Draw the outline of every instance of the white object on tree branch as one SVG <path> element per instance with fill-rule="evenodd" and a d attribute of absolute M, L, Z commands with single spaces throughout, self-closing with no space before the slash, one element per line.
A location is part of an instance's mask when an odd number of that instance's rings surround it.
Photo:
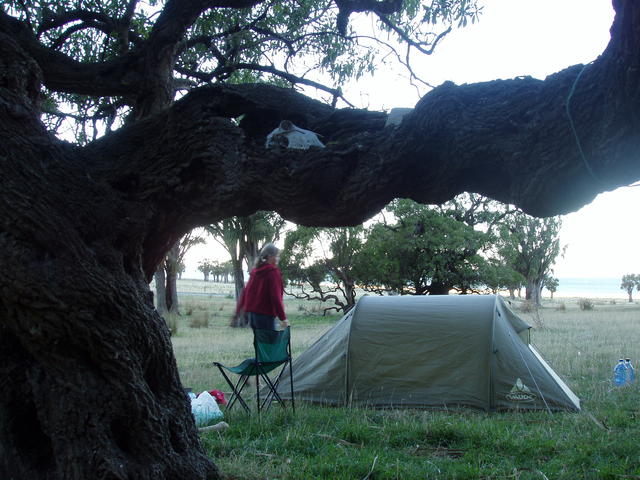
<path fill-rule="evenodd" d="M 413 111 L 413 108 L 392 108 L 389 113 L 384 127 L 392 126 L 397 128 L 401 123 L 404 117 Z"/>
<path fill-rule="evenodd" d="M 294 149 L 307 149 L 311 147 L 325 148 L 324 144 L 318 139 L 318 135 L 311 131 L 303 129 L 294 125 L 291 121 L 283 120 L 278 127 L 267 135 L 266 144 L 266 148 L 271 148 L 279 146 Z"/>

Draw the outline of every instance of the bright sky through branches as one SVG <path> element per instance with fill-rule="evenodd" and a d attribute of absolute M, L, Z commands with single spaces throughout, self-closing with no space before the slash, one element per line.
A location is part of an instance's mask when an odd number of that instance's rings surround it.
<path fill-rule="evenodd" d="M 609 40 L 609 29 L 613 20 L 613 10 L 609 0 L 487 0 L 479 22 L 459 30 L 455 30 L 439 44 L 434 55 L 427 57 L 411 56 L 415 73 L 433 85 L 438 85 L 448 80 L 461 84 L 512 78 L 527 75 L 542 79 L 546 76 L 573 65 L 592 61 L 604 50 Z M 631 187 L 602 194 L 578 212 L 564 216 L 561 234 L 562 245 L 568 244 L 567 254 L 555 264 L 555 276 L 562 278 L 573 277 L 611 277 L 620 278 L 627 273 L 640 273 L 640 254 L 637 246 L 640 238 L 640 223 L 636 211 L 640 202 L 640 187 Z M 395 107 L 413 107 L 419 98 L 415 89 L 410 86 L 406 72 L 397 67 L 392 71 L 382 65 L 372 78 L 365 78 L 345 89 L 345 96 L 358 106 L 376 110 L 389 109 Z M 199 258 L 219 256 L 220 251 L 215 252 L 210 249 L 198 248 L 188 256 L 187 276 L 198 276 L 195 270 Z"/>
<path fill-rule="evenodd" d="M 614 13 L 609 0 L 487 0 L 479 23 L 452 32 L 438 47 L 433 57 L 414 58 L 414 72 L 431 84 L 438 85 L 448 80 L 461 84 L 512 78 L 527 75 L 542 79 L 551 74 L 573 65 L 593 61 L 607 46 Z M 637 246 L 640 238 L 640 222 L 636 212 L 640 203 L 640 187 L 631 187 L 601 194 L 594 201 L 577 212 L 564 216 L 561 237 L 562 245 L 568 245 L 565 257 L 557 261 L 554 271 L 556 277 L 619 278 L 626 273 L 640 273 L 640 254 Z M 378 71 L 372 79 L 366 79 L 346 90 L 347 97 L 360 99 L 369 109 L 389 109 L 395 107 L 412 107 L 418 99 L 415 89 L 408 87 L 408 79 L 405 73 L 396 68 L 393 73 L 389 71 Z"/>

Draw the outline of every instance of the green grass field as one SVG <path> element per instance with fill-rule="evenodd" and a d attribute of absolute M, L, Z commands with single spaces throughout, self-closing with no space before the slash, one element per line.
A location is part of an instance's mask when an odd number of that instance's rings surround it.
<path fill-rule="evenodd" d="M 221 433 L 209 432 L 200 435 L 206 450 L 228 479 L 522 479 L 640 479 L 640 389 L 638 385 L 615 389 L 612 384 L 612 368 L 620 356 L 626 355 L 638 362 L 640 355 L 640 305 L 619 300 L 594 300 L 594 310 L 580 310 L 577 299 L 561 299 L 546 302 L 537 314 L 519 311 L 519 302 L 515 302 L 515 310 L 533 326 L 532 341 L 548 362 L 582 400 L 582 413 L 489 413 L 470 411 L 459 412 L 330 408 L 298 404 L 295 414 L 285 412 L 276 405 L 267 414 L 248 416 L 235 409 L 224 417 L 230 428 Z M 179 290 L 207 294 L 180 296 L 182 317 L 168 320 L 174 324 L 173 344 L 183 384 L 198 392 L 215 388 L 228 391 L 226 384 L 211 364 L 213 360 L 234 364 L 252 354 L 250 330 L 228 328 L 229 317 L 235 308 L 230 287 L 189 280 L 180 282 Z M 305 349 L 340 318 L 322 317 L 318 305 L 285 298 L 286 308 L 291 321 L 294 356 Z"/>

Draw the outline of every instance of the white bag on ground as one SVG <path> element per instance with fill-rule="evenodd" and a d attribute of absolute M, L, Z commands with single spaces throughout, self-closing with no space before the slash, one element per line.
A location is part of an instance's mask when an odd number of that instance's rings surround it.
<path fill-rule="evenodd" d="M 195 418 L 196 424 L 199 427 L 207 424 L 213 421 L 217 421 L 223 417 L 223 414 L 214 398 L 210 395 L 208 391 L 204 391 L 196 398 L 191 400 L 191 407 L 192 413 Z"/>

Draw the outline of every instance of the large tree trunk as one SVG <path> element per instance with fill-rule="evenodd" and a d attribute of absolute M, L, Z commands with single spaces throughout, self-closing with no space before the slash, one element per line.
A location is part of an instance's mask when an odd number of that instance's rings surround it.
<path fill-rule="evenodd" d="M 527 283 L 525 291 L 525 299 L 530 301 L 534 306 L 541 306 L 541 280 L 533 278 L 529 278 L 531 279 L 527 279 Z"/>
<path fill-rule="evenodd" d="M 522 206 L 531 214 L 548 215 L 572 211 L 592 200 L 597 193 L 640 179 L 640 7 L 635 0 L 615 0 L 617 14 L 609 47 L 592 65 L 571 67 L 542 81 L 527 78 L 459 86 L 447 83 L 425 96 L 398 129 L 384 127 L 386 114 L 334 109 L 303 97 L 292 90 L 263 85 L 242 86 L 218 84 L 192 92 L 164 111 L 135 122 L 81 149 L 50 138 L 39 122 L 39 96 L 41 80 L 66 92 L 84 67 L 47 53 L 0 11 L 0 272 L 0 446 L 0 478 L 215 479 L 220 475 L 204 453 L 180 382 L 167 327 L 152 305 L 148 281 L 173 244 L 194 227 L 262 209 L 276 211 L 288 219 L 309 225 L 353 225 L 361 222 L 398 196 L 428 203 L 444 202 L 463 190 L 473 191 Z M 307 151 L 265 151 L 263 134 L 285 118 L 325 135 L 328 148 Z M 102 95 L 128 95 L 128 84 L 118 91 L 105 90 Z M 93 77 L 85 76 L 75 86 L 90 88 Z M 569 91 L 572 95 L 570 124 L 566 113 Z M 141 104 L 138 112 L 155 111 L 153 106 Z M 229 119 L 244 115 L 240 127 Z M 581 140 L 579 150 L 572 125 Z M 89 73 L 103 70 L 87 66 Z"/>
<path fill-rule="evenodd" d="M 37 479 L 42 478 L 87 479 L 91 478 L 190 479 L 218 478 L 217 471 L 202 451 L 188 401 L 182 390 L 166 324 L 154 309 L 146 277 L 126 251 L 116 247 L 118 234 L 109 234 L 107 225 L 119 224 L 102 200 L 84 194 L 86 182 L 77 170 L 62 167 L 72 158 L 83 164 L 76 151 L 64 148 L 41 152 L 39 143 L 21 138 L 20 146 L 14 145 L 12 157 L 2 151 L 0 210 L 0 250 L 12 253 L 2 257 L 0 312 L 0 408 L 1 478 Z M 38 195 L 24 196 L 24 178 Z M 106 218 L 104 226 L 87 216 Z"/>
<path fill-rule="evenodd" d="M 346 307 L 343 308 L 343 311 L 347 311 L 354 307 L 356 302 L 356 290 L 355 286 L 353 282 L 344 278 L 347 276 L 343 276 L 344 294 L 346 302 Z"/>
<path fill-rule="evenodd" d="M 452 285 L 448 285 L 443 282 L 437 281 L 432 281 L 427 289 L 429 295 L 448 295 L 450 290 L 454 287 Z"/>
<path fill-rule="evenodd" d="M 7 36 L 0 39 L 0 57 L 3 63 L 0 79 L 0 247 L 0 293 L 0 446 L 0 479 L 214 479 L 220 477 L 215 467 L 205 456 L 178 374 L 167 327 L 154 308 L 148 282 L 167 249 L 159 246 L 151 269 L 141 270 L 141 247 L 149 224 L 143 205 L 123 197 L 114 177 L 112 184 L 102 175 L 94 157 L 48 136 L 39 123 L 36 109 L 39 72 Z M 97 167 L 89 174 L 89 165 Z"/>

